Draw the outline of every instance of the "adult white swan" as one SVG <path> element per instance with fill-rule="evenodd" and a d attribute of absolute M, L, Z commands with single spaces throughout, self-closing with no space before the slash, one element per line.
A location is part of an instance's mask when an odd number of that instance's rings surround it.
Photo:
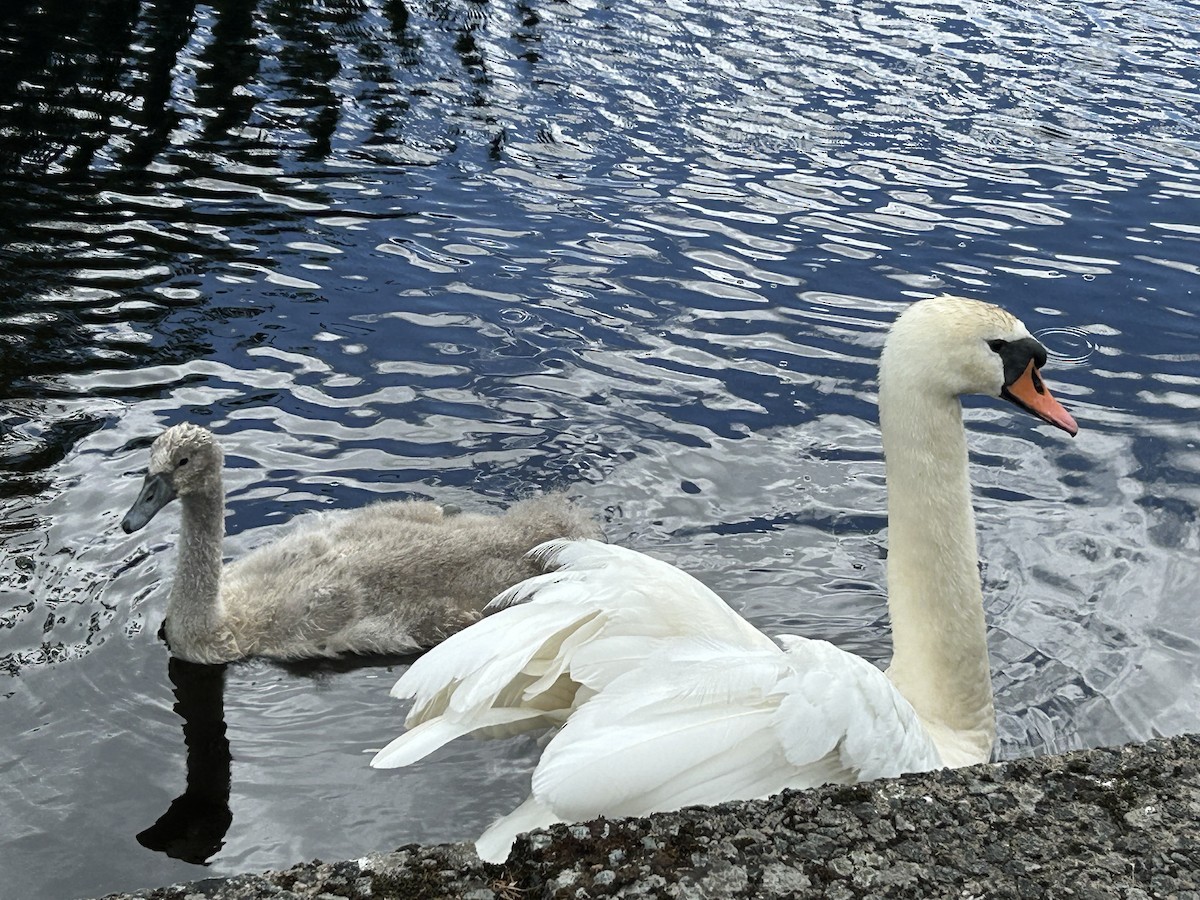
<path fill-rule="evenodd" d="M 880 368 L 879 405 L 887 474 L 889 529 L 888 579 L 894 655 L 887 673 L 823 641 L 781 635 L 776 643 L 747 623 L 707 588 L 674 567 L 633 551 L 586 541 L 551 541 L 534 553 L 557 570 L 522 583 L 492 601 L 500 612 L 470 627 L 418 660 L 392 689 L 395 697 L 415 699 L 404 734 L 377 754 L 373 766 L 407 765 L 461 734 L 499 735 L 536 727 L 560 727 L 540 756 L 528 800 L 488 829 L 476 844 L 482 858 L 502 861 L 518 833 L 557 821 L 582 821 L 601 815 L 642 815 L 692 804 L 767 796 L 784 788 L 863 780 L 988 760 L 996 734 L 960 396 L 971 392 L 1003 397 L 1074 436 L 1077 424 L 1046 389 L 1039 374 L 1047 353 L 1020 321 L 995 306 L 961 298 L 941 297 L 915 303 L 898 318 L 886 341 Z"/>
<path fill-rule="evenodd" d="M 196 663 L 219 663 L 251 656 L 294 659 L 353 653 L 404 653 L 426 648 L 479 618 L 488 600 L 503 589 L 543 570 L 526 553 L 550 537 L 596 537 L 600 530 L 588 516 L 559 494 L 520 501 L 502 515 L 446 514 L 439 504 L 420 501 L 383 501 L 359 509 L 313 513 L 300 518 L 290 533 L 222 567 L 224 523 L 223 453 L 212 432 L 187 422 L 170 428 L 155 440 L 142 490 L 121 524 L 127 534 L 144 527 L 161 508 L 178 495 L 182 506 L 180 557 L 167 607 L 165 631 L 172 654 Z"/>

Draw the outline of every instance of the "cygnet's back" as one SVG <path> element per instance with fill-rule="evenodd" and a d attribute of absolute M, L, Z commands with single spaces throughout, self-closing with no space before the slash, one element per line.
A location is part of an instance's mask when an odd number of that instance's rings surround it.
<path fill-rule="evenodd" d="M 417 501 L 382 502 L 351 511 L 319 513 L 299 518 L 296 530 L 228 565 L 223 574 L 221 596 L 227 626 L 237 641 L 239 654 L 291 658 L 356 653 L 402 653 L 426 648 L 479 618 L 484 605 L 505 588 L 541 571 L 525 554 L 542 541 L 557 537 L 600 537 L 599 526 L 560 494 L 522 500 L 502 515 L 448 514 L 437 504 Z"/>

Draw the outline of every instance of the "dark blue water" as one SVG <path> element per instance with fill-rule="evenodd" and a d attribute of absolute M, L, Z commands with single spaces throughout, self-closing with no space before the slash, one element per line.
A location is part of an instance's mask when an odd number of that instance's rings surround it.
<path fill-rule="evenodd" d="M 213 672 L 172 663 L 157 635 L 174 562 L 177 512 L 128 537 L 116 525 L 137 492 L 148 441 L 169 423 L 197 420 L 221 434 L 229 458 L 229 555 L 263 542 L 297 512 L 414 495 L 484 510 L 541 488 L 567 488 L 602 517 L 609 536 L 692 570 L 761 627 L 825 637 L 882 663 L 887 657 L 883 563 L 885 508 L 872 379 L 884 327 L 912 299 L 948 290 L 1005 305 L 1042 336 L 1056 358 L 1046 376 L 1083 427 L 1075 441 L 989 403 L 971 404 L 978 518 L 1001 732 L 1000 756 L 1018 756 L 1199 730 L 1200 440 L 1200 242 L 1200 15 L 1180 2 L 625 2 L 162 2 L 7 3 L 0 14 L 0 543 L 0 881 L 5 897 L 68 898 L 472 835 L 519 799 L 536 748 L 527 742 L 456 746 L 431 764 L 391 773 L 369 770 L 366 754 L 398 733 L 404 709 L 386 696 L 403 662 L 293 669 L 256 661 Z"/>

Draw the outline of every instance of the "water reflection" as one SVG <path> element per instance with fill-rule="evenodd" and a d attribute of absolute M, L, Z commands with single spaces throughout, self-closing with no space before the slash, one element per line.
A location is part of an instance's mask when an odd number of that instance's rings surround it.
<path fill-rule="evenodd" d="M 486 509 L 536 488 L 567 487 L 607 518 L 609 536 L 689 568 L 763 627 L 824 637 L 880 663 L 886 662 L 882 464 L 875 425 L 874 366 L 885 326 L 912 298 L 949 289 L 1001 303 L 1041 333 L 1053 353 L 1053 385 L 1085 429 L 1069 447 L 985 403 L 968 407 L 1004 756 L 1200 729 L 1200 709 L 1177 685 L 1196 681 L 1200 635 L 1186 601 L 1197 589 L 1200 463 L 1193 422 L 1200 395 L 1195 111 L 1200 24 L 1182 3 L 947 2 L 556 3 L 103 0 L 75 7 L 13 0 L 0 13 L 0 663 L 0 711 L 15 761 L 0 781 L 0 808 L 14 832 L 0 841 L 0 870 L 45 873 L 14 892 L 54 899 L 472 834 L 520 798 L 530 747 L 457 748 L 450 762 L 400 775 L 367 770 L 363 752 L 397 731 L 386 666 L 301 674 L 264 663 L 228 668 L 223 690 L 173 664 L 154 638 L 169 584 L 173 519 L 152 536 L 125 536 L 115 527 L 137 488 L 141 442 L 188 418 L 229 437 L 229 556 L 262 543 L 296 513 L 396 494 Z M 204 777 L 175 770 L 185 748 Z M 230 774 L 220 721 L 238 758 Z"/>
<path fill-rule="evenodd" d="M 188 863 L 204 864 L 220 850 L 233 817 L 229 806 L 232 760 L 224 715 L 225 665 L 201 665 L 170 657 L 168 673 L 176 699 L 173 709 L 183 720 L 183 734 L 186 751 L 186 788 L 154 824 L 136 835 L 142 846 Z"/>
<path fill-rule="evenodd" d="M 7 129 L 0 158 L 14 171 L 42 170 L 80 175 L 94 170 L 135 172 L 152 166 L 163 171 L 159 155 L 173 148 L 187 152 L 195 165 L 206 147 L 259 166 L 275 144 L 266 135 L 294 130 L 307 136 L 307 158 L 320 159 L 329 152 L 347 85 L 391 82 L 391 64 L 414 66 L 420 41 L 408 32 L 408 9 L 397 0 L 384 4 L 382 19 L 363 20 L 367 10 L 361 3 L 264 3 L 242 0 L 210 4 L 201 12 L 196 4 L 174 0 L 144 4 L 120 0 L 91 3 L 82 16 L 66 7 L 10 3 L 1 33 L 7 78 L 0 79 L 0 103 L 17 128 Z M 335 47 L 350 39 L 363 57 L 376 56 L 369 80 L 354 72 L 344 77 Z M 379 104 L 375 124 L 382 127 L 405 111 L 404 99 L 383 92 L 370 99 Z M 386 59 L 370 49 L 393 47 L 402 52 Z"/>
<path fill-rule="evenodd" d="M 193 865 L 207 865 L 222 848 L 234 818 L 230 806 L 233 761 L 225 714 L 228 665 L 201 665 L 170 656 L 166 665 L 175 700 L 172 710 L 182 722 L 182 748 L 185 761 L 185 791 L 172 800 L 167 810 L 135 837 L 142 847 Z M 296 678 L 309 680 L 318 686 L 337 676 L 372 668 L 388 669 L 411 662 L 412 657 L 380 657 L 306 660 L 279 664 L 280 668 Z"/>

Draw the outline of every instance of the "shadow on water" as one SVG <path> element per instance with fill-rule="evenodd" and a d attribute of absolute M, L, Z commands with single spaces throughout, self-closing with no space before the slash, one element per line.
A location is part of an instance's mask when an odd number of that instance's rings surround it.
<path fill-rule="evenodd" d="M 371 656 L 351 655 L 329 658 L 320 658 L 276 661 L 272 664 L 294 676 L 308 679 L 318 682 L 336 675 L 374 668 L 390 669 L 407 667 L 419 658 L 420 654 L 407 654 L 405 655 L 375 655 Z"/>
<path fill-rule="evenodd" d="M 186 788 L 153 824 L 136 835 L 137 842 L 146 848 L 191 864 L 204 865 L 221 850 L 233 819 L 230 803 L 233 758 L 227 733 L 224 704 L 227 665 L 197 664 L 171 656 L 168 662 L 168 673 L 175 699 L 173 710 L 181 719 L 186 759 Z M 375 667 L 388 669 L 411 664 L 417 656 L 398 656 L 346 657 L 282 662 L 275 664 L 290 675 L 319 682 L 332 676 Z"/>
<path fill-rule="evenodd" d="M 204 864 L 221 849 L 232 819 L 230 796 L 232 758 L 224 715 L 225 665 L 201 665 L 170 657 L 168 671 L 176 700 L 173 709 L 183 720 L 183 733 L 186 750 L 186 789 L 154 824 L 136 835 L 141 846 L 192 864 Z"/>

